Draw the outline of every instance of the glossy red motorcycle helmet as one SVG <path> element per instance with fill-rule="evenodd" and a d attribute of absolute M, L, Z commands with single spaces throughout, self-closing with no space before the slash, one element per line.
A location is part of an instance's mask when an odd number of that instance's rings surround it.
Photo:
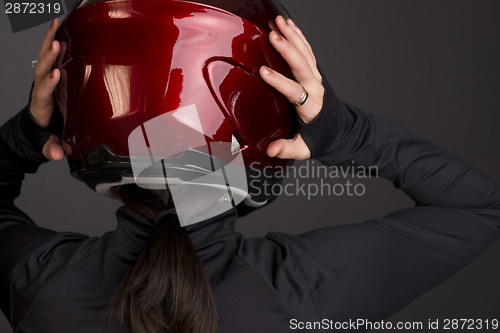
<path fill-rule="evenodd" d="M 274 195 L 263 188 L 282 180 L 273 176 L 275 171 L 282 172 L 289 162 L 284 160 L 270 158 L 265 154 L 269 143 L 280 138 L 292 138 L 294 133 L 294 109 L 290 102 L 263 81 L 259 75 L 259 68 L 264 64 L 292 78 L 289 67 L 268 41 L 268 33 L 275 28 L 274 19 L 279 14 L 288 16 L 280 4 L 272 0 L 210 0 L 196 2 L 169 0 L 114 0 L 82 4 L 68 16 L 59 29 L 56 38 L 61 44 L 61 52 L 56 65 L 61 71 L 61 80 L 56 91 L 56 98 L 65 122 L 63 137 L 72 174 L 95 190 L 111 196 L 116 185 L 134 182 L 145 187 L 155 188 L 154 184 L 165 183 L 163 176 L 189 181 L 221 170 L 226 184 L 231 191 L 245 194 L 242 212 L 249 207 L 259 207 L 274 199 Z M 225 168 L 230 165 L 243 166 L 244 174 L 239 173 L 228 175 Z M 240 180 L 231 182 L 231 176 Z"/>

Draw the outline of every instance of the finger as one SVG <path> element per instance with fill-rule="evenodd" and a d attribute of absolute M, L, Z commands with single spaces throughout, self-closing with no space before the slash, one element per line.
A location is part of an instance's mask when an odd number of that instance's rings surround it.
<path fill-rule="evenodd" d="M 292 103 L 298 100 L 301 96 L 303 92 L 302 85 L 265 66 L 260 67 L 260 74 L 264 81 L 286 97 Z M 308 123 L 316 118 L 316 117 L 322 108 L 324 96 L 324 88 L 321 82 L 314 80 L 308 84 L 304 84 L 304 87 L 308 93 L 308 98 L 305 104 L 301 106 L 297 106 L 296 108 L 298 116 L 306 123 Z"/>
<path fill-rule="evenodd" d="M 316 62 L 316 59 L 313 51 L 311 46 L 306 38 L 300 29 L 295 23 L 292 19 L 288 19 L 287 22 L 294 30 L 300 38 L 302 42 L 305 46 L 314 62 Z"/>
<path fill-rule="evenodd" d="M 47 51 L 49 49 L 52 42 L 55 38 L 55 35 L 61 23 L 60 19 L 55 18 L 52 22 L 42 42 L 42 43 L 38 57 L 41 58 Z"/>
<path fill-rule="evenodd" d="M 260 74 L 264 81 L 285 96 L 288 100 L 292 101 L 296 101 L 301 96 L 302 92 L 302 86 L 298 83 L 286 77 L 280 73 L 273 70 L 263 65 L 260 69 Z"/>
<path fill-rule="evenodd" d="M 317 61 L 312 48 L 310 44 L 299 27 L 298 27 L 292 19 L 288 19 L 287 21 L 289 24 L 296 32 L 299 36 L 306 47 L 308 51 L 308 59 L 311 65 L 313 72 L 315 76 L 319 82 L 322 82 L 322 76 L 317 66 Z"/>
<path fill-rule="evenodd" d="M 60 138 L 54 135 L 53 134 L 45 144 L 42 151 L 44 155 L 47 159 L 56 161 L 61 160 L 64 158 L 64 153 Z"/>
<path fill-rule="evenodd" d="M 30 111 L 35 120 L 41 126 L 47 126 L 49 122 L 52 115 L 54 104 L 53 93 L 59 81 L 60 77 L 60 73 L 59 69 L 55 69 L 48 75 L 47 75 L 43 81 L 35 85 L 32 93 L 32 97 L 30 107 Z"/>
<path fill-rule="evenodd" d="M 52 41 L 49 48 L 46 53 L 39 57 L 38 60 L 39 62 L 35 69 L 35 83 L 44 79 L 50 72 L 57 58 L 60 51 L 60 45 L 58 41 Z"/>
<path fill-rule="evenodd" d="M 291 44 L 305 57 L 308 62 L 311 69 L 313 69 L 317 67 L 316 61 L 311 47 L 303 35 L 298 33 L 299 29 L 290 24 L 290 20 L 285 20 L 281 15 L 276 17 L 276 23 L 278 27 L 287 41 Z"/>
<path fill-rule="evenodd" d="M 32 103 L 35 103 L 37 107 L 42 107 L 49 104 L 53 99 L 53 93 L 59 81 L 60 77 L 60 69 L 54 69 L 40 82 L 36 86 L 33 90 L 32 97 Z"/>
<path fill-rule="evenodd" d="M 301 134 L 297 134 L 293 139 L 280 139 L 273 142 L 268 146 L 267 151 L 267 155 L 271 157 L 276 157 L 282 159 L 290 159 L 303 160 L 311 157 L 309 149 L 300 135 Z"/>
<path fill-rule="evenodd" d="M 315 78 L 308 61 L 304 55 L 299 51 L 288 41 L 275 31 L 271 31 L 269 38 L 271 43 L 274 47 L 281 55 L 283 57 L 290 67 L 294 76 L 299 83 L 303 84 L 312 80 L 315 80 Z"/>
<path fill-rule="evenodd" d="M 60 42 L 60 48 L 59 53 L 56 60 L 56 67 L 60 68 L 63 67 L 63 61 L 62 63 L 65 54 L 67 53 L 67 44 L 65 41 L 61 41 L 63 42 Z"/>

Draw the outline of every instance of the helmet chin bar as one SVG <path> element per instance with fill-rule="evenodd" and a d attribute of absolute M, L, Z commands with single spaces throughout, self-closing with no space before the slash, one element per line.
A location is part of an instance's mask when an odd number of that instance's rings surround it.
<path fill-rule="evenodd" d="M 172 195 L 182 226 L 197 223 L 237 207 L 240 215 L 244 215 L 256 209 L 264 206 L 275 198 L 254 197 L 248 193 L 245 166 L 239 165 L 236 173 L 230 161 L 226 161 L 193 148 L 188 149 L 178 156 L 163 159 L 158 163 L 152 164 L 139 175 L 134 175 L 132 164 L 129 157 L 118 156 L 102 145 L 83 155 L 80 159 L 70 162 L 71 173 L 74 177 L 85 182 L 89 186 L 97 192 L 115 199 L 119 199 L 116 189 L 121 185 L 134 184 L 146 189 L 168 189 Z"/>
<path fill-rule="evenodd" d="M 152 165 L 149 158 L 143 158 L 142 162 L 150 164 L 148 168 L 141 172 L 140 177 L 141 181 L 137 182 L 137 175 L 135 178 L 130 157 L 115 155 L 106 145 L 101 145 L 96 148 L 86 153 L 79 159 L 69 162 L 71 172 L 74 177 L 85 182 L 90 187 L 95 190 L 98 185 L 105 183 L 121 183 L 123 178 L 130 178 L 134 179 L 133 183 L 145 186 L 152 189 L 154 184 L 165 184 L 165 172 L 163 169 L 163 165 L 169 170 L 173 178 L 177 178 L 181 180 L 188 181 L 210 173 L 227 165 L 226 161 L 192 148 L 187 149 L 186 151 L 176 158 L 169 158 L 161 159 L 167 163 L 156 163 Z M 142 158 L 134 158 L 135 160 L 140 162 Z M 213 162 L 210 164 L 206 163 L 209 159 Z"/>

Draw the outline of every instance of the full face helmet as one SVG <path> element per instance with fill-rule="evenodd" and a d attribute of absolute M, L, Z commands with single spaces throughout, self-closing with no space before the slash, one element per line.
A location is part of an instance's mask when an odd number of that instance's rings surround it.
<path fill-rule="evenodd" d="M 218 199 L 223 192 L 225 206 L 216 210 L 212 215 L 235 205 L 242 214 L 272 201 L 276 196 L 268 189 L 282 180 L 275 173 L 282 173 L 289 161 L 270 158 L 265 153 L 270 142 L 282 138 L 291 138 L 294 133 L 294 109 L 292 104 L 259 77 L 259 68 L 264 64 L 292 78 L 290 68 L 268 41 L 268 33 L 275 29 L 274 20 L 278 14 L 288 16 L 280 4 L 272 0 L 208 0 L 200 1 L 156 0 L 113 0 L 83 3 L 67 17 L 59 29 L 56 38 L 62 44 L 57 66 L 61 71 L 61 79 L 56 92 L 57 103 L 65 122 L 63 137 L 72 174 L 98 192 L 113 196 L 117 185 L 132 183 L 151 189 L 169 188 L 175 198 L 174 186 L 194 184 L 216 189 Z"/>

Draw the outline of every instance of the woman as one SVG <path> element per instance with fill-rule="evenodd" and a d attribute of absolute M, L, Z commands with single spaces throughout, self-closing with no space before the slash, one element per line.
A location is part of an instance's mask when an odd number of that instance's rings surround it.
<path fill-rule="evenodd" d="M 292 140 L 279 140 L 268 147 L 267 153 L 272 157 L 304 159 L 313 156 L 327 165 L 355 160 L 359 165 L 377 165 L 382 176 L 394 182 L 418 203 L 419 207 L 405 210 L 359 225 L 323 229 L 298 236 L 272 233 L 265 239 L 245 240 L 234 231 L 234 211 L 191 229 L 190 236 L 195 248 L 204 243 L 208 234 L 216 240 L 197 252 L 212 283 L 221 331 L 289 331 L 293 322 L 317 321 L 326 318 L 340 322 L 360 318 L 381 320 L 420 294 L 454 273 L 490 244 L 499 235 L 499 187 L 465 164 L 410 133 L 375 116 L 369 116 L 339 101 L 327 84 L 323 90 L 322 81 L 307 43 L 293 23 L 279 18 L 275 21 L 285 40 L 275 33 L 270 35 L 270 42 L 287 60 L 300 84 L 295 83 L 266 68 L 261 69 L 262 78 L 292 101 L 300 99 L 303 85 L 309 93 L 306 103 L 296 108 L 302 123 L 301 135 Z M 26 273 L 18 264 L 27 253 L 32 259 L 43 237 L 45 250 L 35 258 L 42 259 L 51 253 L 74 253 L 78 259 L 82 251 L 90 255 L 89 241 L 76 235 L 57 235 L 45 230 L 25 225 L 31 223 L 10 202 L 20 184 L 13 175 L 6 184 L 2 232 L 5 239 L 30 235 L 28 239 L 17 239 L 15 243 L 20 249 L 15 258 L 9 257 L 3 266 L 16 273 L 9 283 L 20 283 L 21 288 L 11 288 L 10 301 L 28 299 L 21 293 L 30 292 L 23 283 Z M 57 21 L 48 34 L 40 55 L 30 113 L 37 125 L 45 126 L 52 113 L 51 94 L 59 77 L 59 70 L 49 71 L 50 65 L 57 55 L 58 43 L 51 43 L 57 25 Z M 22 330 L 29 331 L 31 325 L 40 325 L 35 319 L 49 303 L 43 298 L 52 295 L 54 300 L 62 300 L 71 290 L 64 290 L 67 280 L 46 280 L 49 289 L 34 293 L 41 295 L 23 315 L 36 314 L 31 320 L 13 317 Z M 12 149 L 22 143 L 24 128 L 26 118 L 3 127 L 2 138 L 8 146 L 7 152 L 17 151 L 6 160 L 18 167 L 18 157 L 29 157 L 32 162 L 27 171 L 36 169 L 38 152 Z M 51 331 L 52 327 L 82 329 L 87 323 L 96 332 L 94 313 L 102 313 L 105 309 L 98 311 L 85 309 L 71 310 L 64 315 L 74 315 L 68 323 L 52 316 L 41 318 L 46 326 L 32 329 Z M 46 158 L 61 159 L 64 151 L 55 136 L 42 147 Z M 109 294 L 110 290 L 99 290 L 98 279 L 87 273 L 81 276 L 91 287 L 80 295 Z M 128 209 L 128 219 L 148 222 Z M 64 268 L 85 269 L 79 261 Z M 52 267 L 46 276 L 57 276 L 59 267 Z M 52 239 L 54 251 L 47 251 L 47 238 Z M 32 148 L 33 140 L 19 146 Z M 225 227 L 214 230 L 214 225 L 223 223 Z M 55 307 L 63 312 L 66 302 Z M 39 272 L 38 262 L 33 272 Z M 76 285 L 86 285 L 73 280 Z M 13 295 L 12 290 L 21 292 Z"/>

